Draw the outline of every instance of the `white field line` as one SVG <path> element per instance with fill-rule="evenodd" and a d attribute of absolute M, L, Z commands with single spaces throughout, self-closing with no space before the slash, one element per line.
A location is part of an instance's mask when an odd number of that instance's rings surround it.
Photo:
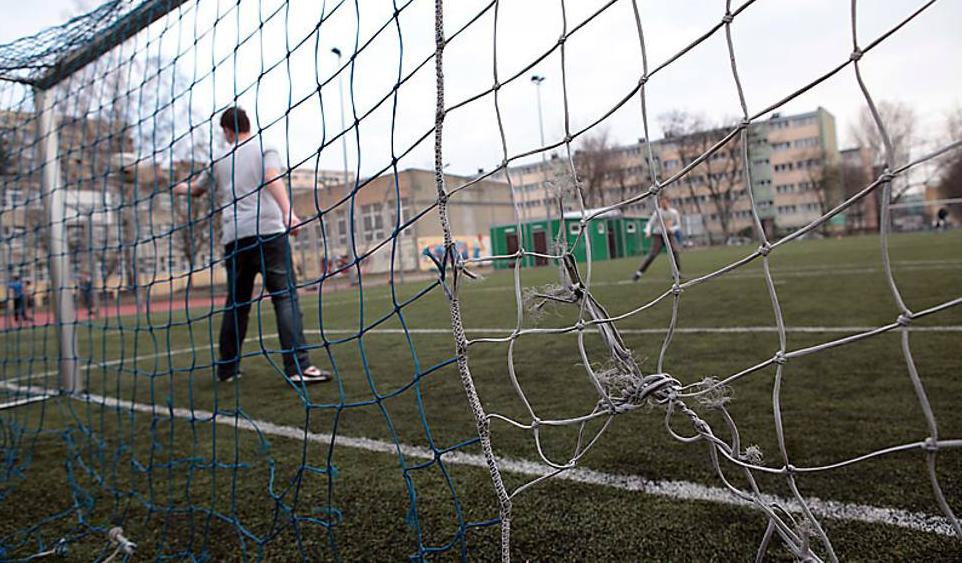
<path fill-rule="evenodd" d="M 773 326 L 736 326 L 732 327 L 676 327 L 674 332 L 678 334 L 746 334 L 777 333 L 777 328 Z M 787 333 L 855 334 L 875 330 L 878 326 L 799 326 L 786 328 Z M 410 328 L 406 330 L 397 328 L 377 328 L 367 331 L 365 335 L 388 334 L 423 334 L 446 335 L 450 334 L 450 328 Z M 908 326 L 909 332 L 962 333 L 962 325 Z M 147 355 L 140 355 L 135 359 L 143 360 L 188 354 L 197 350 L 206 350 L 210 347 L 202 344 L 200 348 L 190 347 L 170 350 Z M 118 359 L 95 363 L 85 363 L 80 366 L 81 371 L 86 371 L 119 365 L 125 362 L 133 362 L 135 358 L 127 358 L 123 360 Z M 26 374 L 2 380 L 11 383 L 31 379 L 40 380 L 57 374 L 56 369 L 36 374 Z M 476 328 L 465 331 L 470 335 L 480 334 L 487 335 L 510 335 L 512 328 Z M 645 328 L 635 329 L 618 329 L 621 334 L 665 334 L 667 328 Z M 353 335 L 359 332 L 355 329 L 326 329 L 323 333 L 334 335 Z M 265 340 L 273 340 L 277 338 L 277 333 L 270 333 L 259 337 Z M 322 332 L 317 329 L 308 329 L 305 334 L 318 335 Z M 527 336 L 537 336 L 554 335 L 550 333 L 532 333 Z"/>
<path fill-rule="evenodd" d="M 814 266 L 803 269 L 781 269 L 775 266 L 772 273 L 774 280 L 779 282 L 787 278 L 800 278 L 821 277 L 827 274 L 832 276 L 857 275 L 884 272 L 880 266 L 850 267 Z M 900 272 L 909 271 L 948 270 L 962 269 L 962 260 L 905 260 L 893 262 L 896 278 Z M 655 284 L 668 285 L 669 277 L 659 278 L 648 276 L 635 283 L 629 279 L 613 281 L 591 281 L 590 288 L 620 285 L 645 284 Z M 468 280 L 463 297 L 470 298 L 471 293 L 492 292 L 514 293 L 514 289 L 511 285 L 488 287 L 484 287 Z M 723 275 L 715 280 L 764 279 L 764 273 L 741 270 Z M 353 290 L 354 295 L 345 299 L 340 291 L 323 300 L 327 306 L 357 303 L 356 290 Z M 366 294 L 365 302 L 391 299 L 391 293 Z"/>
<path fill-rule="evenodd" d="M 607 473 L 584 468 L 576 468 L 555 475 L 553 479 L 606 487 L 658 496 L 680 501 L 698 501 L 745 507 L 754 506 L 725 489 L 681 480 L 652 480 L 641 476 Z M 332 441 L 331 435 L 309 432 L 297 427 L 280 425 L 270 422 L 215 414 L 207 410 L 175 408 L 164 405 L 151 405 L 91 394 L 72 397 L 77 400 L 97 403 L 109 407 L 150 414 L 156 417 L 204 422 L 210 421 L 225 426 L 298 441 L 306 440 L 329 446 Z M 833 519 L 895 526 L 916 531 L 952 536 L 954 532 L 949 521 L 944 517 L 898 509 L 820 499 L 816 497 L 806 497 L 808 506 L 816 516 Z M 335 442 L 338 446 L 426 461 L 435 459 L 435 454 L 427 448 L 367 438 L 338 435 Z M 498 458 L 501 470 L 534 478 L 542 477 L 554 473 L 553 469 L 535 461 L 506 458 Z M 443 454 L 442 458 L 446 463 L 487 469 L 487 463 L 482 455 L 456 451 Z M 762 501 L 768 503 L 777 502 L 793 511 L 801 511 L 801 506 L 794 500 L 763 494 Z M 37 394 L 50 393 L 48 388 L 20 386 L 0 381 L 0 386 L 16 391 Z"/>
<path fill-rule="evenodd" d="M 733 327 L 678 327 L 674 328 L 675 333 L 703 334 L 746 333 L 772 333 L 777 332 L 777 327 L 771 326 L 737 326 Z M 859 333 L 877 329 L 877 326 L 799 326 L 797 327 L 786 327 L 786 332 L 793 333 Z M 383 328 L 370 329 L 366 334 L 403 334 L 407 332 L 413 334 L 450 334 L 451 330 L 447 328 L 411 328 L 407 329 Z M 908 331 L 927 332 L 962 332 L 962 325 L 937 325 L 925 327 L 908 327 Z M 511 328 L 465 328 L 468 334 L 509 334 L 515 329 Z M 664 334 L 668 328 L 659 328 L 627 329 L 619 328 L 619 334 Z M 325 329 L 325 334 L 357 334 L 359 330 L 347 329 Z M 304 332 L 308 334 L 320 334 L 320 330 L 313 329 Z M 552 333 L 532 333 L 528 335 L 541 335 L 558 336 Z"/>

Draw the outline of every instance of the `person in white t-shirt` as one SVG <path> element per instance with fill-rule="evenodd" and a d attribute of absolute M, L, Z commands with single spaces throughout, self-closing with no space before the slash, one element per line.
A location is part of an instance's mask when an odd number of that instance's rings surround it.
<path fill-rule="evenodd" d="M 681 270 L 679 255 L 679 242 L 676 237 L 676 231 L 681 227 L 681 217 L 679 212 L 671 206 L 668 197 L 660 194 L 658 201 L 661 212 L 661 216 L 668 234 L 667 238 L 678 269 Z M 633 276 L 633 281 L 637 281 L 643 276 L 650 265 L 662 250 L 664 242 L 664 238 L 662 234 L 662 226 L 657 214 L 653 213 L 648 222 L 645 229 L 645 234 L 652 242 L 648 253 Z"/>
<path fill-rule="evenodd" d="M 330 380 L 330 374 L 312 365 L 306 345 L 288 234 L 295 234 L 300 220 L 292 210 L 286 187 L 280 177 L 281 165 L 276 151 L 262 149 L 262 140 L 251 135 L 249 118 L 242 108 L 231 107 L 221 115 L 220 126 L 229 147 L 225 154 L 214 160 L 212 177 L 206 182 L 190 180 L 174 185 L 173 192 L 178 195 L 198 196 L 206 192 L 209 184 L 213 185 L 221 220 L 228 293 L 219 338 L 220 359 L 217 363 L 217 376 L 220 381 L 229 381 L 239 376 L 241 352 L 248 324 L 255 278 L 260 273 L 265 288 L 270 294 L 275 313 L 286 375 L 294 382 L 314 383 Z"/>

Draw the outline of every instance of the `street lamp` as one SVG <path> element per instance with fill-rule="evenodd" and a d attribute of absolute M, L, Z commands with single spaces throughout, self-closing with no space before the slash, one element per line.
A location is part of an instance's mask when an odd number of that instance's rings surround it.
<path fill-rule="evenodd" d="M 537 98 L 538 118 L 540 138 L 540 149 L 542 162 L 541 169 L 543 178 L 542 182 L 544 190 L 544 196 L 543 205 L 545 210 L 545 214 L 548 215 L 550 194 L 548 193 L 547 170 L 547 165 L 545 153 L 545 138 L 544 131 L 542 107 L 541 84 L 545 80 L 545 76 L 536 74 L 531 76 L 531 82 L 535 85 Z"/>
<path fill-rule="evenodd" d="M 330 50 L 337 57 L 338 69 L 338 78 L 340 117 L 342 133 L 342 140 L 341 138 L 342 149 L 343 169 L 345 189 L 345 195 L 349 194 L 350 188 L 348 182 L 348 168 L 347 145 L 346 136 L 344 103 L 343 82 L 343 72 L 340 72 L 342 52 L 336 46 Z"/>
<path fill-rule="evenodd" d="M 543 122 L 541 88 L 541 84 L 545 79 L 545 77 L 541 75 L 532 75 L 531 80 L 536 86 L 539 127 L 540 135 L 540 141 L 543 150 L 545 144 Z"/>

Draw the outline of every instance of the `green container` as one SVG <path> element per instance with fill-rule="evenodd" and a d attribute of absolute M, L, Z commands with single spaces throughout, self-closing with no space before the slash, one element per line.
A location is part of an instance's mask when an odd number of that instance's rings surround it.
<path fill-rule="evenodd" d="M 506 255 L 516 253 L 522 243 L 527 251 L 543 254 L 557 254 L 555 242 L 559 229 L 563 229 L 567 245 L 577 262 L 586 262 L 590 242 L 592 262 L 641 255 L 648 251 L 650 240 L 644 237 L 644 230 L 648 219 L 644 217 L 627 217 L 616 214 L 595 217 L 586 226 L 585 233 L 581 233 L 580 213 L 569 213 L 562 219 L 538 220 L 519 225 L 513 224 L 492 226 L 490 230 L 492 255 Z M 554 261 L 538 256 L 525 256 L 522 265 L 528 267 L 547 265 Z M 500 269 L 513 267 L 513 262 L 508 260 L 495 261 L 495 267 Z"/>

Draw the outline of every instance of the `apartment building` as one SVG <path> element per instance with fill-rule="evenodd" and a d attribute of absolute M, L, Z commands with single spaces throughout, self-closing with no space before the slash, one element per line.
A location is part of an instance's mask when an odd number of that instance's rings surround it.
<path fill-rule="evenodd" d="M 61 179 L 66 191 L 64 214 L 72 271 L 90 271 L 92 267 L 103 268 L 106 254 L 112 252 L 111 235 L 115 240 L 119 218 L 117 210 L 121 200 L 121 180 L 112 173 L 112 154 L 131 149 L 133 142 L 123 129 L 97 118 L 65 116 L 60 119 L 58 132 Z M 0 149 L 2 164 L 0 172 L 0 261 L 5 277 L 16 275 L 36 282 L 39 291 L 48 282 L 47 245 L 48 217 L 44 207 L 42 184 L 43 165 L 38 136 L 38 118 L 33 112 L 0 110 Z"/>
<path fill-rule="evenodd" d="M 841 180 L 846 196 L 869 185 L 877 176 L 874 167 L 871 153 L 867 148 L 861 147 L 840 150 L 841 166 Z M 846 229 L 851 232 L 877 232 L 879 227 L 881 190 L 876 190 L 857 201 L 845 211 Z"/>
<path fill-rule="evenodd" d="M 380 274 L 395 271 L 433 270 L 436 266 L 429 256 L 442 252 L 443 233 L 436 209 L 437 194 L 434 170 L 409 169 L 364 180 L 352 199 L 342 202 L 344 192 L 340 185 L 318 185 L 312 190 L 292 190 L 294 210 L 303 220 L 309 220 L 299 235 L 295 252 L 302 275 L 316 279 L 324 270 L 353 261 L 355 255 L 362 257 L 361 268 L 363 273 Z M 457 191 L 448 201 L 448 215 L 458 249 L 469 256 L 484 255 L 490 250 L 489 226 L 509 222 L 514 216 L 510 193 L 505 182 L 492 179 L 476 180 L 472 177 L 445 174 L 448 191 Z M 412 224 L 394 237 L 399 208 L 402 223 Z M 458 187 L 474 181 L 469 188 L 457 192 Z"/>
<path fill-rule="evenodd" d="M 585 208 L 597 208 L 623 201 L 645 189 L 651 184 L 651 175 L 647 160 L 647 145 L 643 138 L 635 144 L 577 151 L 571 160 L 555 152 L 542 161 L 513 167 L 498 177 L 506 181 L 506 176 L 510 175 L 514 197 L 519 207 L 522 222 L 549 217 L 560 217 L 562 211 L 570 212 L 579 210 L 572 172 L 572 165 L 578 170 L 582 180 L 582 188 L 586 196 Z M 647 209 L 643 202 L 625 207 L 626 212 L 639 213 Z"/>
<path fill-rule="evenodd" d="M 721 243 L 727 236 L 751 234 L 753 219 L 740 134 L 683 175 L 678 174 L 727 135 L 730 127 L 713 130 L 693 131 L 648 142 L 642 139 L 632 144 L 607 148 L 605 158 L 582 149 L 576 152 L 572 160 L 580 178 L 588 207 L 601 207 L 622 201 L 644 192 L 652 183 L 647 153 L 651 151 L 656 177 L 662 182 L 675 178 L 666 192 L 683 216 L 683 229 L 688 236 L 703 243 Z M 769 235 L 796 229 L 818 218 L 833 203 L 821 187 L 828 178 L 825 170 L 839 162 L 834 116 L 822 107 L 808 113 L 786 116 L 775 114 L 770 118 L 753 123 L 748 132 L 748 155 L 755 205 L 764 229 Z M 509 168 L 515 198 L 530 220 L 557 214 L 545 201 L 557 206 L 557 196 L 562 193 L 565 211 L 576 210 L 569 160 L 553 154 L 543 161 Z M 651 213 L 651 203 L 646 201 L 624 207 L 626 213 Z"/>
<path fill-rule="evenodd" d="M 828 180 L 826 172 L 829 167 L 837 166 L 841 159 L 838 148 L 834 115 L 820 107 L 813 112 L 789 116 L 774 115 L 766 123 L 768 130 L 767 136 L 771 151 L 772 182 L 775 193 L 775 208 L 776 224 L 779 230 L 785 231 L 798 229 L 816 220 L 834 205 L 830 190 L 824 189 L 823 182 Z"/>

